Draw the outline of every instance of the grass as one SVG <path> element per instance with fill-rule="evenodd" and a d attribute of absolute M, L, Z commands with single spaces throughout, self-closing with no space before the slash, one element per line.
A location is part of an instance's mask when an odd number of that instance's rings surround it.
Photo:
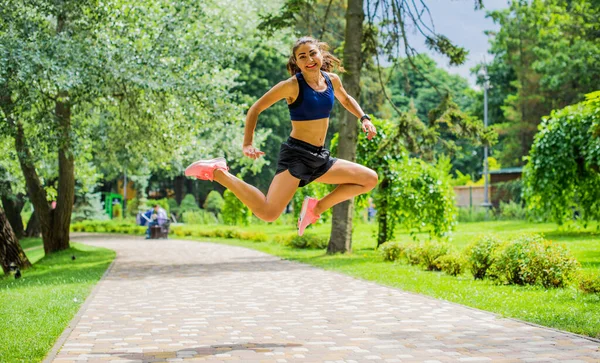
<path fill-rule="evenodd" d="M 372 224 L 357 224 L 353 233 L 353 253 L 330 256 L 325 254 L 323 250 L 298 250 L 279 245 L 273 242 L 258 242 L 216 239 L 221 243 L 252 248 L 287 259 L 346 274 L 385 285 L 449 301 L 542 325 L 593 337 L 600 338 L 600 295 L 585 294 L 572 287 L 564 289 L 545 289 L 533 286 L 500 286 L 487 281 L 475 281 L 469 273 L 456 277 L 437 272 L 428 272 L 419 267 L 398 263 L 384 262 L 375 249 L 375 238 L 376 226 Z M 549 239 L 566 245 L 586 270 L 600 274 L 600 233 L 595 229 L 579 231 L 573 230 L 560 230 L 556 224 L 534 224 L 522 221 L 496 221 L 460 224 L 452 237 L 451 242 L 457 250 L 461 250 L 483 232 L 493 233 L 501 238 L 508 238 L 524 232 L 542 233 Z M 293 226 L 272 226 L 258 224 L 241 230 L 272 234 L 294 232 Z M 324 224 L 309 228 L 311 232 L 322 235 L 329 235 L 329 225 Z M 397 241 L 411 241 L 411 237 L 405 233 L 398 233 Z"/>
<path fill-rule="evenodd" d="M 22 239 L 21 244 L 30 260 L 34 264 L 32 268 L 21 272 L 23 276 L 17 280 L 12 277 L 0 277 L 0 351 L 0 362 L 41 362 L 78 310 L 116 255 L 113 251 L 71 242 L 72 248 L 44 257 L 41 238 Z M 77 256 L 75 260 L 70 259 L 73 255 Z"/>

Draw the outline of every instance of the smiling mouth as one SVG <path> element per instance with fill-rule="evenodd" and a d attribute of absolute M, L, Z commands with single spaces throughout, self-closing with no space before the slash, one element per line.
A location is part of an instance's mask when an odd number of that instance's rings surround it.
<path fill-rule="evenodd" d="M 307 67 L 305 68 L 310 68 L 308 69 L 316 67 L 316 63 L 314 64 L 305 66 Z"/>

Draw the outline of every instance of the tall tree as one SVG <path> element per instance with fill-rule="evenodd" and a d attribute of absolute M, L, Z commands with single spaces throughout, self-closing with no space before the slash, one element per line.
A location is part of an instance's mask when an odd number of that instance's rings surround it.
<path fill-rule="evenodd" d="M 226 67 L 235 61 L 234 53 L 242 47 L 240 40 L 248 31 L 249 22 L 243 21 L 248 15 L 242 10 L 232 10 L 233 1 L 209 2 L 183 1 L 178 2 L 162 1 L 140 3 L 132 0 L 86 1 L 46 1 L 26 2 L 8 0 L 0 11 L 0 108 L 1 133 L 12 137 L 30 197 L 40 223 L 46 254 L 69 247 L 69 228 L 75 188 L 75 161 L 79 156 L 84 162 L 77 165 L 80 172 L 93 159 L 105 173 L 115 175 L 124 169 L 146 172 L 157 168 L 176 175 L 193 159 L 221 150 L 241 152 L 239 147 L 243 133 L 241 107 L 229 101 L 228 91 L 235 85 L 236 72 Z M 56 171 L 56 196 L 49 195 L 41 164 L 48 165 Z M 239 22 L 225 28 L 228 17 L 235 17 Z M 56 208 L 51 208 L 50 200 L 56 200 Z M 52 154 L 57 156 L 53 161 L 46 157 Z"/>
<path fill-rule="evenodd" d="M 528 154 L 542 117 L 548 115 L 550 111 L 583 100 L 584 94 L 597 90 L 597 80 L 600 76 L 600 46 L 598 39 L 600 32 L 600 8 L 596 0 L 535 0 L 531 1 L 514 1 L 508 9 L 490 12 L 489 16 L 502 27 L 491 40 L 491 49 L 494 59 L 489 68 L 490 80 L 494 86 L 490 93 L 490 111 L 502 110 L 502 114 L 496 114 L 491 117 L 501 137 L 498 147 L 498 158 L 504 166 L 517 166 L 525 164 L 523 157 Z"/>
<path fill-rule="evenodd" d="M 0 206 L 0 264 L 5 274 L 10 273 L 12 267 L 16 267 L 22 269 L 31 267 L 31 264 L 23 251 L 14 233 L 10 224 L 7 219 L 3 209 Z"/>

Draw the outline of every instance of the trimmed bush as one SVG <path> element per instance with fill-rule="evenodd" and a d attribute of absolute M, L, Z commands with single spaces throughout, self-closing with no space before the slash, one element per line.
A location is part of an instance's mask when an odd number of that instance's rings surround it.
<path fill-rule="evenodd" d="M 259 232 L 242 232 L 241 231 L 239 239 L 249 240 L 257 242 L 264 242 L 268 241 L 268 237 L 265 233 Z"/>
<path fill-rule="evenodd" d="M 491 235 L 485 235 L 478 238 L 475 242 L 468 246 L 466 250 L 467 260 L 467 264 L 475 279 L 482 279 L 485 277 L 488 270 L 492 265 L 494 261 L 496 251 L 501 244 L 501 241 Z"/>
<path fill-rule="evenodd" d="M 457 218 L 458 222 L 468 223 L 475 222 L 479 222 L 489 220 L 494 220 L 493 215 L 487 208 L 481 207 L 470 207 L 468 208 L 458 208 L 458 214 Z"/>
<path fill-rule="evenodd" d="M 505 203 L 500 201 L 498 216 L 497 214 L 497 219 L 504 220 L 526 220 L 528 216 L 526 208 L 522 204 L 511 201 Z"/>
<path fill-rule="evenodd" d="M 421 257 L 421 265 L 429 271 L 439 271 L 440 269 L 435 261 L 440 257 L 448 254 L 450 247 L 448 244 L 440 242 L 430 242 L 425 243 L 421 245 L 420 251 Z"/>
<path fill-rule="evenodd" d="M 217 218 L 211 213 L 201 209 L 195 210 L 190 210 L 183 212 L 181 217 L 183 222 L 189 224 L 200 225 L 213 224 L 217 223 Z"/>
<path fill-rule="evenodd" d="M 541 285 L 546 288 L 553 287 L 563 287 L 573 280 L 579 268 L 579 264 L 565 247 L 544 239 L 541 235 L 524 234 L 518 237 L 500 253 L 492 268 L 494 272 L 492 276 L 502 283 L 524 285 Z"/>
<path fill-rule="evenodd" d="M 212 190 L 208 195 L 204 203 L 203 208 L 207 211 L 212 213 L 217 216 L 221 211 L 223 207 L 224 203 L 224 199 L 218 191 Z"/>
<path fill-rule="evenodd" d="M 182 200 L 179 207 L 179 212 L 182 214 L 187 211 L 196 211 L 200 209 L 198 205 L 194 196 L 194 195 L 190 194 L 186 194 Z"/>
<path fill-rule="evenodd" d="M 405 247 L 401 244 L 397 242 L 386 242 L 380 246 L 379 251 L 385 261 L 395 261 L 401 258 L 404 252 Z"/>
<path fill-rule="evenodd" d="M 248 225 L 252 214 L 249 208 L 242 203 L 229 189 L 224 192 L 224 203 L 222 209 L 222 215 L 224 223 L 228 225 Z"/>
<path fill-rule="evenodd" d="M 442 271 L 449 275 L 454 276 L 460 275 L 463 272 L 465 263 L 464 259 L 461 255 L 453 253 L 453 254 L 444 255 L 437 258 L 434 262 L 437 268 Z"/>
<path fill-rule="evenodd" d="M 580 274 L 578 284 L 579 289 L 583 292 L 591 294 L 593 293 L 600 294 L 600 275 L 589 272 Z"/>
<path fill-rule="evenodd" d="M 323 249 L 327 247 L 328 243 L 328 239 L 308 232 L 302 235 L 304 236 L 299 236 L 296 234 L 283 235 L 279 235 L 276 237 L 276 241 L 290 247 L 304 249 Z"/>
<path fill-rule="evenodd" d="M 421 246 L 417 244 L 407 244 L 404 249 L 404 254 L 406 258 L 408 263 L 411 265 L 420 265 L 422 262 L 422 255 Z"/>
<path fill-rule="evenodd" d="M 289 233 L 287 234 L 279 234 L 275 235 L 274 240 L 274 241 L 278 243 L 286 246 L 290 246 L 292 238 L 297 234 L 295 233 Z"/>

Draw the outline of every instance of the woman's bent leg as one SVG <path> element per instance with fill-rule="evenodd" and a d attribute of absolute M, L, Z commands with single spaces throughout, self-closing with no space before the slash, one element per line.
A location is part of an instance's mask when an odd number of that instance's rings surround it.
<path fill-rule="evenodd" d="M 247 183 L 228 172 L 220 170 L 215 170 L 214 175 L 214 180 L 227 188 L 232 192 L 260 219 L 270 222 L 276 220 L 283 211 L 292 198 L 297 189 L 299 184 L 299 180 L 291 175 L 287 170 L 276 175 L 271 183 L 269 190 L 266 196 L 257 188 Z"/>
<path fill-rule="evenodd" d="M 315 180 L 315 182 L 338 185 L 332 192 L 320 200 L 314 209 L 314 213 L 318 215 L 337 204 L 361 194 L 369 192 L 377 185 L 378 179 L 377 173 L 371 169 L 361 165 L 341 159 L 338 159 L 332 167 L 323 175 Z"/>

